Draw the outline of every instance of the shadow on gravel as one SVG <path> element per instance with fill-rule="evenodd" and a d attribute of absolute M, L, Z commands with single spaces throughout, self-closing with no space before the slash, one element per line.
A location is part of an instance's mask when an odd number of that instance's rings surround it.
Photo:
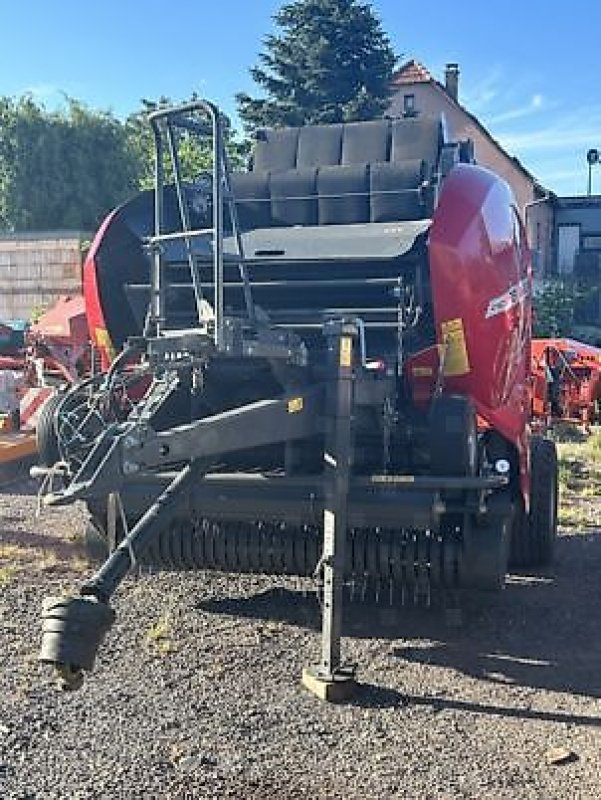
<path fill-rule="evenodd" d="M 494 595 L 465 597 L 464 624 L 460 629 L 448 628 L 442 608 L 398 608 L 350 603 L 345 606 L 345 635 L 358 638 L 379 638 L 402 641 L 391 650 L 394 656 L 406 661 L 450 668 L 477 679 L 499 685 L 530 687 L 601 699 L 601 531 L 584 535 L 561 536 L 558 541 L 555 574 L 547 576 L 512 576 L 504 592 Z M 199 608 L 206 612 L 280 621 L 315 629 L 320 627 L 319 607 L 315 596 L 273 588 L 250 597 L 221 599 L 199 602 Z M 389 705 L 407 702 L 528 718 L 601 725 L 601 717 L 572 717 L 568 714 L 483 706 L 460 701 L 412 697 L 371 687 L 371 702 Z"/>
<path fill-rule="evenodd" d="M 32 458 L 9 464 L 0 464 L 0 498 L 3 493 L 29 495 L 36 494 L 38 487 L 38 483 L 29 477 L 29 470 L 38 460 Z"/>
<path fill-rule="evenodd" d="M 9 549 L 15 559 L 18 555 L 19 548 L 27 551 L 34 549 L 46 554 L 50 553 L 60 559 L 85 558 L 85 550 L 80 540 L 72 540 L 44 535 L 27 530 L 16 529 L 10 530 L 0 528 L 0 556 L 3 547 Z M 9 516 L 1 519 L 2 523 L 18 520 L 18 518 Z"/>
<path fill-rule="evenodd" d="M 418 695 L 403 693 L 393 689 L 364 684 L 361 684 L 357 696 L 350 701 L 350 705 L 366 708 L 396 708 L 406 706 L 421 706 L 430 709 L 434 714 L 448 710 L 512 718 L 535 720 L 540 721 L 601 727 L 601 717 L 532 709 L 527 707 L 513 707 L 472 702 L 436 696 Z"/>
<path fill-rule="evenodd" d="M 280 587 L 261 591 L 252 596 L 219 598 L 197 601 L 197 608 L 203 612 L 276 622 L 280 622 L 316 630 L 321 627 L 321 620 L 319 604 L 315 593 L 296 591 Z"/>

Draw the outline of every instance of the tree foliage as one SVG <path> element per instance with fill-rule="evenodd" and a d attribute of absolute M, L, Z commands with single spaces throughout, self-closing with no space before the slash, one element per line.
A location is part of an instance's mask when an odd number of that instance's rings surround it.
<path fill-rule="evenodd" d="M 275 14 L 274 19 L 282 33 L 269 35 L 264 40 L 265 50 L 259 57 L 259 65 L 250 70 L 252 77 L 267 96 L 261 99 L 254 99 L 243 93 L 237 95 L 240 116 L 248 130 L 260 126 L 297 125 L 308 123 L 324 123 L 372 119 L 382 115 L 388 105 L 391 92 L 390 82 L 397 60 L 389 41 L 371 7 L 356 0 L 296 0 L 285 5 Z"/>
<path fill-rule="evenodd" d="M 139 161 L 131 150 L 121 123 L 108 112 L 93 111 L 75 99 L 67 99 L 65 111 L 48 112 L 29 96 L 16 99 L 0 97 L 0 228 L 8 231 L 57 228 L 93 230 L 105 213 L 137 189 L 140 166 Z"/>
<path fill-rule="evenodd" d="M 546 281 L 543 288 L 534 295 L 533 335 L 542 338 L 552 338 L 568 336 L 572 333 L 578 304 L 586 295 L 581 288 L 572 280 L 556 280 Z"/>
<path fill-rule="evenodd" d="M 0 231 L 20 231 L 65 228 L 93 231 L 110 210 L 140 190 L 152 187 L 154 170 L 154 143 L 147 115 L 158 106 L 173 105 L 167 97 L 156 101 L 142 100 L 141 108 L 122 122 L 108 112 L 92 110 L 79 101 L 68 98 L 64 110 L 49 112 L 29 95 L 20 98 L 0 97 Z M 190 180 L 212 167 L 212 153 L 209 141 L 200 143 L 196 137 L 183 133 L 181 139 L 180 157 L 184 179 Z M 241 168 L 249 148 L 247 143 L 237 139 L 228 119 L 223 117 L 225 145 L 232 165 Z M 166 181 L 172 181 L 172 174 L 166 157 Z"/>
<path fill-rule="evenodd" d="M 157 109 L 174 105 L 173 101 L 165 96 L 156 101 L 145 99 L 141 100 L 141 109 L 130 115 L 127 119 L 125 125 L 129 146 L 140 165 L 139 184 L 140 188 L 149 188 L 153 187 L 155 150 L 154 138 L 148 120 L 148 114 Z M 183 180 L 193 180 L 200 174 L 211 170 L 213 161 L 211 143 L 209 139 L 200 140 L 197 136 L 181 130 L 178 134 L 178 152 Z M 223 114 L 221 119 L 225 145 L 230 164 L 233 168 L 242 168 L 250 149 L 249 143 L 236 137 L 228 118 Z M 165 179 L 169 183 L 172 179 L 172 167 L 169 153 L 167 148 L 164 153 Z M 193 94 L 189 101 L 197 100 L 197 96 Z"/>

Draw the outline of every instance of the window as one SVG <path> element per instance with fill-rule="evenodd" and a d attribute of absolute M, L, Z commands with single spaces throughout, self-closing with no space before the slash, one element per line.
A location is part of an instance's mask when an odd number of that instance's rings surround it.
<path fill-rule="evenodd" d="M 415 99 L 415 94 L 405 94 L 403 97 L 403 114 L 406 116 L 416 116 Z"/>
<path fill-rule="evenodd" d="M 557 251 L 558 255 L 557 259 L 558 275 L 569 275 L 573 274 L 576 255 L 580 247 L 580 224 L 559 224 L 557 230 Z"/>
<path fill-rule="evenodd" d="M 601 250 L 601 233 L 596 235 L 588 235 L 583 237 L 583 249 L 590 250 Z"/>

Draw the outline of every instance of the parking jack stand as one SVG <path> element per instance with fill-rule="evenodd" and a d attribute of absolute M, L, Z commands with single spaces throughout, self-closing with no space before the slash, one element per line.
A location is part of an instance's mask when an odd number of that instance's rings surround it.
<path fill-rule="evenodd" d="M 323 521 L 323 552 L 319 567 L 323 572 L 322 643 L 320 664 L 303 670 L 302 681 L 304 686 L 321 699 L 330 702 L 340 702 L 348 698 L 356 688 L 354 669 L 341 664 L 341 640 L 346 541 L 347 537 L 347 509 L 352 452 L 353 370 L 353 354 L 358 331 L 354 322 L 337 321 L 326 324 L 332 374 L 332 378 L 328 383 L 326 402 L 327 425 L 324 458 L 326 500 Z"/>

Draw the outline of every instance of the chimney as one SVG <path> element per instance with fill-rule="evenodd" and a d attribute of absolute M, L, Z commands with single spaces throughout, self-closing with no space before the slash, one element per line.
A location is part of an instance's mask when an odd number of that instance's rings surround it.
<path fill-rule="evenodd" d="M 459 65 L 456 63 L 447 63 L 445 70 L 445 88 L 447 92 L 453 100 L 458 101 L 459 77 Z"/>

